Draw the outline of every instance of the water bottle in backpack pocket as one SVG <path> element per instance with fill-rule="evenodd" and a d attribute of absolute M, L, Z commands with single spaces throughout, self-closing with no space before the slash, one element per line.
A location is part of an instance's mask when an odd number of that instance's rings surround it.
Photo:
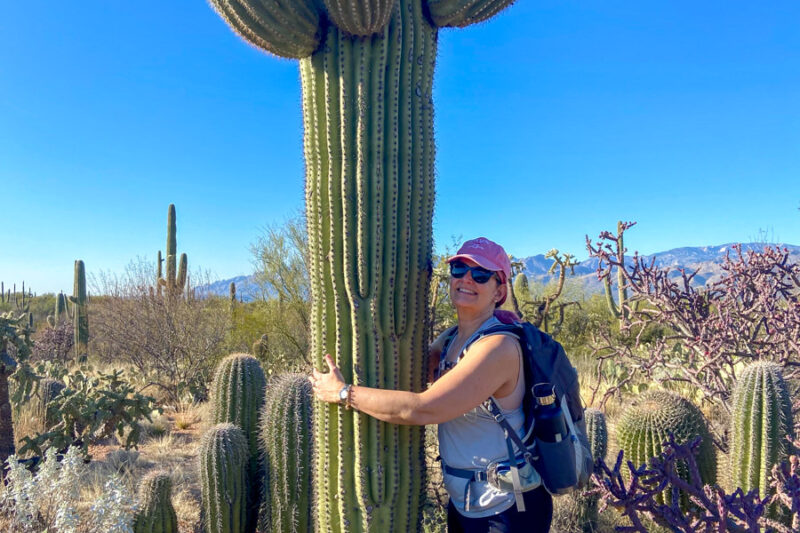
<path fill-rule="evenodd" d="M 556 400 L 556 396 L 553 385 L 549 383 L 539 383 L 534 386 L 534 394 L 537 404 L 534 411 L 534 431 L 536 446 L 536 457 L 534 462 L 536 469 L 541 476 L 545 487 L 551 494 L 556 495 L 567 493 L 578 484 L 578 472 L 576 466 L 577 438 L 574 430 L 571 430 L 571 420 L 566 417 L 563 408 Z"/>

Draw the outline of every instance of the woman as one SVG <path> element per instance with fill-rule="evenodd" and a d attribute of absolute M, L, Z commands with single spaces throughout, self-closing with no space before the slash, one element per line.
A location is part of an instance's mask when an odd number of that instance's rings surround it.
<path fill-rule="evenodd" d="M 525 388 L 521 350 L 515 337 L 503 334 L 480 336 L 481 332 L 499 323 L 497 308 L 505 301 L 511 271 L 509 258 L 501 246 L 485 238 L 466 241 L 454 257 L 449 258 L 450 271 L 449 294 L 458 316 L 457 330 L 444 332 L 431 346 L 432 371 L 438 366 L 440 376 L 429 389 L 421 393 L 387 390 L 346 384 L 330 355 L 325 355 L 330 373 L 313 372 L 310 378 L 316 397 L 322 401 L 341 403 L 381 420 L 396 424 L 417 425 L 438 424 L 439 441 L 445 486 L 450 496 L 448 511 L 448 532 L 548 532 L 552 515 L 552 500 L 542 486 L 524 494 L 526 513 L 517 512 L 514 494 L 494 488 L 483 478 L 468 480 L 463 472 L 484 472 L 489 463 L 507 459 L 506 442 L 502 430 L 482 404 L 493 396 L 509 422 L 519 433 L 523 425 L 522 400 Z"/>

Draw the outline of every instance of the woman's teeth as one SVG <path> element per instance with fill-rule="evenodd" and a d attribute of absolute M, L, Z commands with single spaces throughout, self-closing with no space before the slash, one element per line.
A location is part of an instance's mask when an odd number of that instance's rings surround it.
<path fill-rule="evenodd" d="M 458 292 L 462 292 L 467 294 L 474 295 L 478 293 L 464 289 L 460 288 L 459 287 Z"/>

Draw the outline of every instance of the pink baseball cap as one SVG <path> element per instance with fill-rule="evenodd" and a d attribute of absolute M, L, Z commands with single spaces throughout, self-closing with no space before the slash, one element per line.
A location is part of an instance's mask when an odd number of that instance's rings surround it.
<path fill-rule="evenodd" d="M 459 259 L 470 259 L 480 266 L 487 269 L 498 273 L 502 283 L 505 283 L 511 276 L 511 266 L 509 257 L 501 246 L 486 238 L 482 237 L 466 241 L 457 252 L 456 254 L 448 259 L 448 263 L 452 262 Z"/>

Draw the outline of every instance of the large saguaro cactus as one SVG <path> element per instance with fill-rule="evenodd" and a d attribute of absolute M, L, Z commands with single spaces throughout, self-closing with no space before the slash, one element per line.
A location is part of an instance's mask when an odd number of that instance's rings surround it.
<path fill-rule="evenodd" d="M 306 206 L 312 298 L 311 340 L 313 361 L 322 370 L 324 353 L 332 352 L 347 381 L 382 388 L 419 391 L 424 387 L 426 306 L 431 267 L 434 151 L 432 85 L 439 27 L 464 26 L 490 18 L 513 1 L 502 0 L 211 0 L 212 5 L 237 33 L 256 46 L 280 56 L 300 59 L 306 169 Z M 315 413 L 316 471 L 328 474 L 319 478 L 318 517 L 321 531 L 415 531 L 420 518 L 424 462 L 422 428 L 390 425 L 330 405 Z"/>

